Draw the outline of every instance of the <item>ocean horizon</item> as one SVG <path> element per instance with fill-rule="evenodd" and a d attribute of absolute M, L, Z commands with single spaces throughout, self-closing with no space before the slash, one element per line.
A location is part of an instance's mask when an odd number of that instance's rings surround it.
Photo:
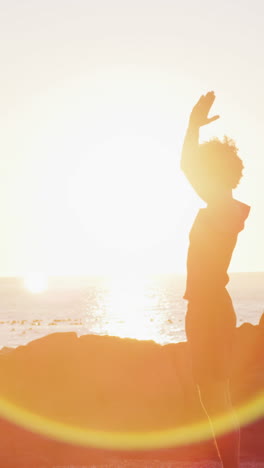
<path fill-rule="evenodd" d="M 0 328 L 0 347 L 15 347 L 26 343 L 54 332 L 75 332 L 79 335 L 90 334 L 109 335 L 147 340 L 153 340 L 161 344 L 172 343 L 186 340 L 184 325 L 186 302 L 183 298 L 185 286 L 185 275 L 174 274 L 148 275 L 115 277 L 94 275 L 48 277 L 44 288 L 39 290 L 22 277 L 0 277 L 0 304 L 1 309 Z M 237 317 L 237 327 L 246 322 L 257 324 L 264 310 L 264 272 L 242 272 L 240 273 L 229 273 L 230 281 L 227 288 L 232 298 Z"/>

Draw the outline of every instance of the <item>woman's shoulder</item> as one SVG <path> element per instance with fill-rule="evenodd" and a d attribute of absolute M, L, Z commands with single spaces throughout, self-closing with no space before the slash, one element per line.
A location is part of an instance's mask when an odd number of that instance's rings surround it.
<path fill-rule="evenodd" d="M 243 202 L 239 201 L 240 200 L 233 199 L 233 203 L 234 207 L 235 208 L 237 212 L 239 217 L 244 219 L 244 221 L 246 220 L 249 214 L 251 207 Z"/>
<path fill-rule="evenodd" d="M 240 232 L 244 228 L 244 224 L 249 214 L 250 210 L 250 206 L 242 202 L 232 198 L 224 203 L 216 207 L 207 207 L 201 210 L 200 218 L 206 217 L 209 222 L 215 227 L 219 230 L 223 232 Z"/>

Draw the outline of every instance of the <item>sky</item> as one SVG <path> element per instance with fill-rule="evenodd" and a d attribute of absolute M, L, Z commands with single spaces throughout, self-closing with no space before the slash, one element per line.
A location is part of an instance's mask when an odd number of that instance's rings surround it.
<path fill-rule="evenodd" d="M 235 140 L 245 167 L 244 176 L 233 196 L 252 207 L 244 232 L 240 233 L 229 271 L 264 271 L 263 172 L 263 137 L 264 69 L 262 47 L 264 40 L 263 17 L 264 9 L 262 1 L 215 1 L 123 0 L 30 0 L 1 0 L 0 33 L 0 125 L 0 212 L 1 216 L 0 251 L 0 275 L 24 275 L 34 272 L 48 274 L 95 274 L 137 272 L 165 273 L 185 271 L 189 232 L 197 211 L 203 204 L 189 186 L 179 168 L 180 153 L 190 111 L 201 94 L 214 89 L 216 98 L 212 112 L 222 117 L 201 131 L 201 141 L 211 137 L 228 135 Z"/>

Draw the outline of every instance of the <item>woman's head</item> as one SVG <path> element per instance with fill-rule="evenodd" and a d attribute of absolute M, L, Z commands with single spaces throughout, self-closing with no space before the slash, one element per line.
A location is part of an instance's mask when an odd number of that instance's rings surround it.
<path fill-rule="evenodd" d="M 233 140 L 229 139 L 228 137 L 224 137 L 223 141 L 216 138 L 199 145 L 199 160 L 202 171 L 201 190 L 203 193 L 204 200 L 208 202 L 213 198 L 229 193 L 231 194 L 233 189 L 237 186 L 242 176 L 243 164 L 238 155 L 238 150 Z"/>

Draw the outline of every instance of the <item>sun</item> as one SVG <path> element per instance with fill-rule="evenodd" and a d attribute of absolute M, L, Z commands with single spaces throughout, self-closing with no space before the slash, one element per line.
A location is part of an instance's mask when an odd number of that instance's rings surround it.
<path fill-rule="evenodd" d="M 42 274 L 38 273 L 32 273 L 24 277 L 24 285 L 25 289 L 26 289 L 32 293 L 41 293 L 45 291 L 47 289 L 48 285 L 48 281 L 46 276 Z"/>

